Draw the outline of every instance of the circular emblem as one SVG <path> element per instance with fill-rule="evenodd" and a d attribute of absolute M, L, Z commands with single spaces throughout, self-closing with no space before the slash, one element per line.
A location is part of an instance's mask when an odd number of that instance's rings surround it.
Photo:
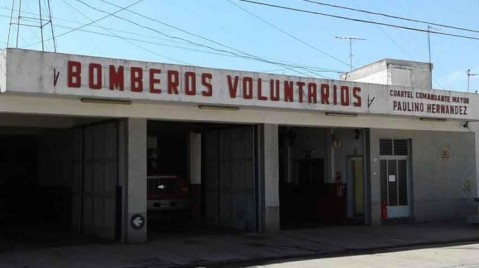
<path fill-rule="evenodd" d="M 145 225 L 145 217 L 140 214 L 135 214 L 131 216 L 130 221 L 130 225 L 133 229 L 137 230 L 141 230 Z"/>

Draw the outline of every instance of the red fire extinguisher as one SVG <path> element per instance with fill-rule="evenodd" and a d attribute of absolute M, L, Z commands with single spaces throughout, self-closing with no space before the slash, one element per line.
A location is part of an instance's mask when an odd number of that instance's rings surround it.
<path fill-rule="evenodd" d="M 381 206 L 381 218 L 382 220 L 386 220 L 388 218 L 387 205 L 386 201 L 382 201 Z"/>

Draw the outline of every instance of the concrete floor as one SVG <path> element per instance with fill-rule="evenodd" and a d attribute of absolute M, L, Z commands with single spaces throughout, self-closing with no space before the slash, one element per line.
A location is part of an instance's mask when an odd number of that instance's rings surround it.
<path fill-rule="evenodd" d="M 309 258 L 323 258 L 341 255 L 359 255 L 367 253 L 396 250 L 403 247 L 417 246 L 426 248 L 436 244 L 475 241 L 479 242 L 479 226 L 467 225 L 463 223 L 431 223 L 429 224 L 400 224 L 396 225 L 333 227 L 314 229 L 291 230 L 270 234 L 222 233 L 198 232 L 181 233 L 161 232 L 151 234 L 149 243 L 135 245 L 105 244 L 96 244 L 17 249 L 0 253 L 0 267 L 120 267 L 124 268 L 220 266 L 228 267 L 233 266 L 241 267 L 258 264 L 284 261 L 288 259 Z"/>

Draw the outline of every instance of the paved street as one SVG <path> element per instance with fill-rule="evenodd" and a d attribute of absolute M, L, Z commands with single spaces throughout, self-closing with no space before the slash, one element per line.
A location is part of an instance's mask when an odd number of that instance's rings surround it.
<path fill-rule="evenodd" d="M 252 267 L 266 267 L 270 268 L 291 267 L 302 267 L 306 268 L 311 267 L 356 267 L 432 267 L 436 268 L 441 267 L 479 267 L 479 244 L 467 244 L 458 246 L 444 246 L 433 248 L 428 248 L 400 251 L 385 253 L 369 254 L 353 256 L 348 256 L 328 258 L 323 258 L 295 261 L 288 261 L 280 263 L 257 266 Z"/>
<path fill-rule="evenodd" d="M 425 223 L 421 224 L 400 224 L 376 226 L 350 226 L 292 230 L 266 234 L 219 232 L 150 232 L 149 241 L 143 244 L 130 245 L 97 243 L 86 243 L 82 241 L 75 245 L 71 244 L 64 246 L 58 243 L 39 244 L 38 248 L 28 242 L 23 248 L 19 240 L 12 248 L 7 247 L 7 240 L 0 244 L 0 267 L 5 268 L 67 267 L 137 268 L 184 267 L 242 267 L 260 264 L 282 263 L 284 267 L 299 265 L 306 267 L 336 267 L 341 266 L 386 267 L 390 265 L 405 266 L 452 267 L 462 264 L 479 266 L 479 227 L 460 223 Z M 363 255 L 373 252 L 390 252 L 413 247 L 433 248 L 418 253 L 414 251 L 369 255 Z M 458 245 L 474 245 L 433 249 L 434 245 L 453 244 Z M 315 261 L 295 263 L 283 263 L 291 260 L 318 259 L 321 265 Z M 333 256 L 357 256 L 351 257 L 327 259 Z"/>

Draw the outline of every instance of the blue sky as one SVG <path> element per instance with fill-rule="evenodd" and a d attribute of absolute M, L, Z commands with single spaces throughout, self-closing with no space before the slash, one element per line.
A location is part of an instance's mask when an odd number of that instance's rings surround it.
<path fill-rule="evenodd" d="M 338 72 L 349 71 L 349 42 L 334 38 L 338 36 L 352 36 L 367 39 L 353 43 L 353 66 L 358 67 L 385 58 L 392 58 L 428 62 L 427 34 L 289 11 L 254 5 L 232 0 L 144 0 L 130 7 L 129 10 L 142 14 L 150 19 L 123 10 L 115 14 L 124 20 L 112 16 L 99 20 L 108 15 L 100 11 L 111 13 L 120 9 L 102 0 L 83 0 L 88 6 L 77 0 L 52 0 L 51 5 L 58 52 L 182 64 L 231 69 L 333 78 L 338 78 Z M 317 0 L 322 2 L 467 28 L 479 30 L 479 0 L 442 1 L 392 0 L 335 1 L 327 0 Z M 479 73 L 479 41 L 431 34 L 431 42 L 434 88 L 462 91 L 466 91 L 467 78 L 466 70 L 470 68 L 472 73 Z M 307 3 L 301 0 L 257 0 L 259 1 L 365 20 L 371 20 L 423 29 L 427 29 L 427 25 L 402 21 Z M 0 4 L 0 47 L 6 47 L 12 4 L 12 0 L 2 0 Z M 23 26 L 20 30 L 19 47 L 24 48 L 39 49 L 39 29 Z M 22 17 L 36 16 L 38 9 L 38 0 L 22 0 Z M 479 33 L 463 32 L 434 26 L 437 31 L 479 37 Z M 262 60 L 245 59 L 223 52 L 233 50 L 234 55 L 244 52 Z M 139 0 L 109 0 L 109 2 L 124 7 L 134 3 Z M 471 77 L 470 84 L 471 93 L 479 89 L 479 76 Z M 9 45 L 15 47 L 16 28 L 12 28 Z M 309 66 L 308 70 L 290 68 L 291 65 Z M 49 28 L 45 28 L 45 40 L 50 38 Z M 46 45 L 47 50 L 52 51 L 52 44 L 50 40 Z M 67 32 L 90 23 L 77 31 Z M 278 28 L 273 27 L 256 17 L 261 18 Z M 283 32 L 294 36 L 302 42 L 297 41 Z M 280 62 L 284 64 L 272 64 L 264 61 Z M 218 43 L 210 42 L 197 36 L 210 39 Z M 198 35 L 193 36 L 177 29 Z M 16 9 L 13 17 L 19 16 Z M 175 29 L 159 22 L 176 27 Z"/>

